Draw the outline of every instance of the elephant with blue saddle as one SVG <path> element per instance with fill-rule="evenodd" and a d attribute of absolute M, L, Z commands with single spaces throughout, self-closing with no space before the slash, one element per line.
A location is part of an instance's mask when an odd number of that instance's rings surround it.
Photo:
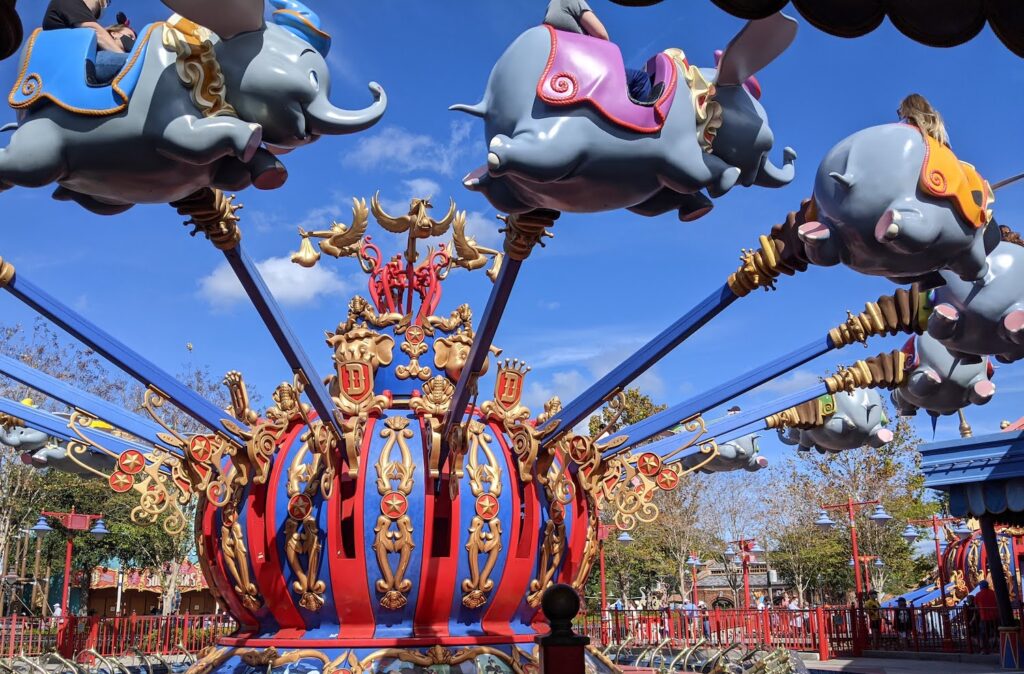
<path fill-rule="evenodd" d="M 708 473 L 731 472 L 741 470 L 749 472 L 755 472 L 768 466 L 768 459 L 761 455 L 758 440 L 760 436 L 756 434 L 749 434 L 728 442 L 719 443 L 717 454 L 709 461 L 701 454 L 689 456 L 680 463 L 684 468 L 688 469 L 700 466 L 697 472 Z"/>
<path fill-rule="evenodd" d="M 569 212 L 594 212 L 625 208 L 649 217 L 675 210 L 683 221 L 693 220 L 710 211 L 712 203 L 702 191 L 718 198 L 737 184 L 781 187 L 793 180 L 795 153 L 787 147 L 781 168 L 767 158 L 775 140 L 759 98 L 761 89 L 753 75 L 785 51 L 796 35 L 794 20 L 779 14 L 748 23 L 726 48 L 715 68 L 697 68 L 677 48 L 656 54 L 646 67 L 654 82 L 654 100 L 644 104 L 630 99 L 620 51 L 614 43 L 544 25 L 528 29 L 511 44 L 493 68 L 482 101 L 473 105 L 458 104 L 452 108 L 484 119 L 488 163 L 464 178 L 466 188 L 483 193 L 498 210 L 515 214 L 542 208 Z"/>
<path fill-rule="evenodd" d="M 66 441 L 58 441 L 44 432 L 28 427 L 5 418 L 5 423 L 0 424 L 0 443 L 13 449 L 19 453 L 23 463 L 41 469 L 52 469 L 87 477 L 97 477 L 97 472 L 104 475 L 112 473 L 116 468 L 116 462 L 113 458 L 92 449 L 87 449 L 79 454 L 73 459 L 68 456 L 68 445 Z"/>
<path fill-rule="evenodd" d="M 8 100 L 18 115 L 18 125 L 7 147 L 0 150 L 0 190 L 14 186 L 39 187 L 57 182 L 54 199 L 71 200 L 98 214 L 117 214 L 137 203 L 173 203 L 208 187 L 233 191 L 251 186 L 270 190 L 282 186 L 288 174 L 278 156 L 328 135 L 353 133 L 374 125 L 386 111 L 386 96 L 378 84 L 369 83 L 375 102 L 361 111 L 346 111 L 330 103 L 331 75 L 325 59 L 332 40 L 321 30 L 318 16 L 296 0 L 270 0 L 275 9 L 268 24 L 264 20 L 263 0 L 166 0 L 166 5 L 184 14 L 143 28 L 124 68 L 108 86 L 88 86 L 83 64 L 96 53 L 96 34 L 90 29 L 37 31 L 25 42 L 19 78 Z"/>
<path fill-rule="evenodd" d="M 891 442 L 894 436 L 891 430 L 886 427 L 889 422 L 880 395 L 876 390 L 859 388 L 851 392 L 841 392 L 831 396 L 831 411 L 818 427 L 802 429 L 791 428 L 778 430 L 780 440 L 787 445 L 797 446 L 799 451 L 809 451 L 815 448 L 819 453 L 838 452 L 868 446 L 877 448 Z"/>

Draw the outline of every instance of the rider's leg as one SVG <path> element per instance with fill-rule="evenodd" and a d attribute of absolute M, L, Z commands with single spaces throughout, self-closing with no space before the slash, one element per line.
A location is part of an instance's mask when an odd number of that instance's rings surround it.
<path fill-rule="evenodd" d="M 98 83 L 105 84 L 111 82 L 123 68 L 127 61 L 129 54 L 107 51 L 97 51 L 95 59 L 95 77 Z"/>
<path fill-rule="evenodd" d="M 645 103 L 649 100 L 652 90 L 652 82 L 649 74 L 646 70 L 638 69 L 626 68 L 626 75 L 629 92 L 632 99 L 638 102 Z"/>

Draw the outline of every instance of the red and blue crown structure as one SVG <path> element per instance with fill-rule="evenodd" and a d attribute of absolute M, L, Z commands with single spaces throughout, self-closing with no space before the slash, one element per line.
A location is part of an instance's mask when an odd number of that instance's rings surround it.
<path fill-rule="evenodd" d="M 325 357 L 332 359 L 332 372 L 325 382 L 334 418 L 327 421 L 302 400 L 308 383 L 300 377 L 280 385 L 273 394 L 274 405 L 260 414 L 248 409 L 246 388 L 237 372 L 227 375 L 233 406 L 226 426 L 244 445 L 223 432 L 184 437 L 183 478 L 199 501 L 196 527 L 203 566 L 210 584 L 241 625 L 238 633 L 224 639 L 205 661 L 207 671 L 232 671 L 240 660 L 257 668 L 301 661 L 321 671 L 356 671 L 397 661 L 415 665 L 473 663 L 478 671 L 530 671 L 536 663 L 534 639 L 547 628 L 539 609 L 542 591 L 560 581 L 582 590 L 597 551 L 595 501 L 584 496 L 578 471 L 567 470 L 563 449 L 538 452 L 546 420 L 558 407 L 552 402 L 544 415 L 534 416 L 521 402 L 529 368 L 518 359 L 492 361 L 494 391 L 478 391 L 449 445 L 448 462 L 442 462 L 440 429 L 475 338 L 471 309 L 464 304 L 439 314 L 443 281 L 460 260 L 449 244 L 416 252 L 416 204 L 410 209 L 407 253 L 387 259 L 370 236 L 339 251 L 326 236 L 321 250 L 357 258 L 368 277 L 368 294 L 353 296 L 339 325 L 326 334 Z M 464 212 L 455 218 L 456 246 L 465 251 Z M 355 202 L 353 230 L 366 216 L 365 202 Z"/>

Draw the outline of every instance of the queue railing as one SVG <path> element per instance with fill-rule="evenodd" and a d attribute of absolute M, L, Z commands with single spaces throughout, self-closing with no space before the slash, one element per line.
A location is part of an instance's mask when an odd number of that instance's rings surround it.
<path fill-rule="evenodd" d="M 12 659 L 16 656 L 38 657 L 56 650 L 68 658 L 92 649 L 102 656 L 121 656 L 136 649 L 143 654 L 173 655 L 183 648 L 193 654 L 208 646 L 214 645 L 219 637 L 232 633 L 238 628 L 235 620 L 226 614 L 212 615 L 196 615 L 182 614 L 166 616 L 91 617 L 29 617 L 15 616 L 0 618 L 0 658 Z"/>

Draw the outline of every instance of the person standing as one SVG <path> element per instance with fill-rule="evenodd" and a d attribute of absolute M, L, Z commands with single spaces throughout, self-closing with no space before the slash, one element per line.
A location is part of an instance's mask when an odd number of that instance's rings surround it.
<path fill-rule="evenodd" d="M 983 580 L 978 583 L 979 589 L 975 596 L 975 605 L 977 609 L 979 622 L 979 637 L 981 642 L 982 652 L 986 654 L 990 653 L 993 647 L 993 637 L 997 635 L 999 617 L 995 592 L 991 589 L 987 580 Z"/>
<path fill-rule="evenodd" d="M 870 591 L 868 600 L 864 602 L 863 606 L 868 618 L 873 643 L 877 646 L 881 632 L 881 607 L 877 597 L 877 591 Z"/>

